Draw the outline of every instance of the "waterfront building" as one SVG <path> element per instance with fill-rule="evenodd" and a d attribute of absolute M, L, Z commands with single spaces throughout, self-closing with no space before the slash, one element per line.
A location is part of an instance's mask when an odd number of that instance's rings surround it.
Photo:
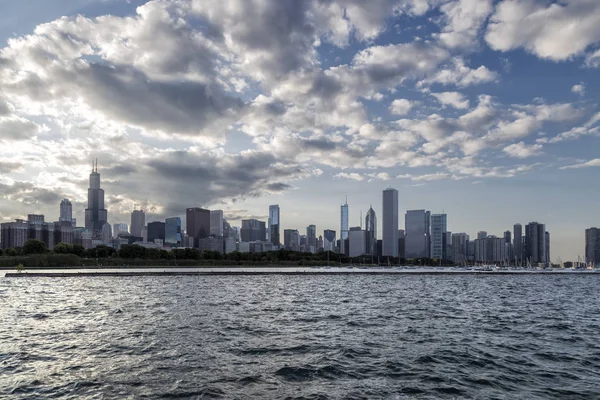
<path fill-rule="evenodd" d="M 523 246 L 522 225 L 518 223 L 513 226 L 513 256 L 516 261 L 520 264 L 523 256 L 522 252 Z"/>
<path fill-rule="evenodd" d="M 274 246 L 278 246 L 281 244 L 280 231 L 280 210 L 279 205 L 269 205 L 268 230 L 268 237 L 270 241 Z"/>
<path fill-rule="evenodd" d="M 299 251 L 300 245 L 300 235 L 298 230 L 291 229 L 288 229 L 284 230 L 284 245 L 286 249 L 294 251 Z"/>
<path fill-rule="evenodd" d="M 367 249 L 366 254 L 371 254 L 376 255 L 377 230 L 377 220 L 376 215 L 374 210 L 370 207 L 366 214 L 365 221 L 365 229 L 367 237 L 366 241 L 367 241 L 366 245 Z"/>
<path fill-rule="evenodd" d="M 143 210 L 134 210 L 131 214 L 131 235 L 137 237 L 142 237 L 142 230 L 146 225 L 145 218 L 145 214 Z"/>
<path fill-rule="evenodd" d="M 210 235 L 217 237 L 224 237 L 223 224 L 223 210 L 210 210 Z"/>
<path fill-rule="evenodd" d="M 585 230 L 585 256 L 586 264 L 596 267 L 600 266 L 600 229 L 593 227 Z"/>
<path fill-rule="evenodd" d="M 452 260 L 457 263 L 465 263 L 468 259 L 468 255 L 469 239 L 469 235 L 465 233 L 453 233 L 451 238 L 453 254 L 452 256 Z"/>
<path fill-rule="evenodd" d="M 398 231 L 398 257 L 402 259 L 406 259 L 405 246 L 405 242 L 406 238 L 405 231 L 406 230 L 400 229 Z M 376 248 L 377 247 L 377 243 L 375 243 L 375 255 L 379 255 Z"/>
<path fill-rule="evenodd" d="M 143 244 L 148 242 L 148 230 L 147 226 L 144 226 L 142 229 L 141 234 Z"/>
<path fill-rule="evenodd" d="M 360 256 L 367 253 L 367 231 L 363 230 L 359 227 L 353 227 L 349 229 L 349 257 L 355 257 Z"/>
<path fill-rule="evenodd" d="M 512 235 L 510 230 L 504 231 L 504 235 L 507 258 L 510 262 L 513 258 L 513 250 L 512 239 Z"/>
<path fill-rule="evenodd" d="M 62 222 L 72 222 L 72 203 L 67 199 L 63 199 L 60 204 L 60 212 L 59 221 Z"/>
<path fill-rule="evenodd" d="M 408 210 L 405 215 L 405 231 L 406 235 L 405 244 L 405 256 L 407 259 L 420 258 L 428 258 L 430 255 L 430 221 L 431 215 L 429 211 L 421 210 Z"/>
<path fill-rule="evenodd" d="M 84 249 L 88 249 L 92 248 L 92 232 L 88 229 L 83 227 L 79 227 L 74 229 L 73 234 L 73 238 L 74 244 L 81 245 Z"/>
<path fill-rule="evenodd" d="M 0 224 L 1 242 L 2 248 L 4 249 L 22 247 L 28 239 L 29 229 L 29 223 L 21 219 L 18 219 L 14 222 L 9 222 Z"/>
<path fill-rule="evenodd" d="M 71 223 L 72 223 L 72 227 L 75 228 L 77 227 L 77 222 L 76 218 L 72 218 Z"/>
<path fill-rule="evenodd" d="M 266 241 L 266 225 L 264 221 L 260 221 L 255 219 L 248 219 L 242 220 L 241 235 L 241 241 L 244 242 L 262 241 Z"/>
<path fill-rule="evenodd" d="M 208 237 L 210 233 L 210 210 L 196 207 L 197 208 L 186 208 L 186 231 L 187 235 L 193 237 L 194 243 L 194 247 L 198 247 L 199 239 Z"/>
<path fill-rule="evenodd" d="M 308 252 L 315 253 L 316 251 L 317 246 L 316 239 L 316 226 L 311 224 L 306 229 L 307 246 Z"/>
<path fill-rule="evenodd" d="M 388 188 L 383 191 L 382 200 L 382 229 L 383 251 L 382 256 L 387 256 L 398 257 L 398 191 L 392 188 Z"/>
<path fill-rule="evenodd" d="M 172 217 L 165 220 L 165 233 L 164 237 L 165 243 L 173 247 L 181 247 L 183 243 L 182 239 L 181 226 L 181 217 Z"/>
<path fill-rule="evenodd" d="M 549 261 L 546 257 L 548 256 L 548 252 L 546 248 L 546 234 L 545 225 L 537 222 L 531 222 L 525 226 L 525 245 L 523 251 L 524 260 L 529 261 L 532 265 L 540 263 L 545 264 Z"/>
<path fill-rule="evenodd" d="M 505 241 L 504 237 L 498 237 L 491 235 L 487 235 L 483 238 L 475 239 L 475 262 L 496 263 L 501 263 L 507 260 Z"/>
<path fill-rule="evenodd" d="M 430 219 L 431 225 L 431 253 L 430 258 L 435 259 L 442 260 L 447 258 L 446 251 L 445 241 L 445 236 L 447 232 L 447 214 L 432 214 Z"/>
<path fill-rule="evenodd" d="M 323 237 L 323 245 L 324 251 L 334 251 L 336 247 L 336 231 L 327 229 L 328 230 L 324 230 Z"/>
<path fill-rule="evenodd" d="M 154 243 L 158 240 L 165 242 L 165 222 L 155 221 L 148 223 L 147 229 L 147 236 L 146 241 L 150 243 Z"/>
<path fill-rule="evenodd" d="M 201 252 L 206 250 L 211 251 L 216 251 L 222 253 L 224 252 L 224 238 L 222 237 L 209 236 L 204 238 L 199 239 L 198 243 L 198 247 Z"/>
<path fill-rule="evenodd" d="M 347 198 L 345 202 L 342 206 L 341 204 L 340 213 L 341 218 L 340 227 L 340 253 L 347 254 L 347 249 L 345 246 L 345 241 L 348 237 L 349 221 L 349 210 L 347 202 Z"/>
<path fill-rule="evenodd" d="M 107 222 L 103 224 L 101 231 L 101 236 L 103 244 L 109 245 L 111 244 L 113 235 L 112 234 L 112 229 L 111 225 Z"/>
<path fill-rule="evenodd" d="M 87 207 L 85 210 L 85 227 L 91 231 L 95 237 L 100 238 L 102 237 L 102 228 L 107 222 L 107 211 L 105 207 L 104 198 L 105 194 L 103 189 L 101 187 L 100 175 L 98 172 L 97 160 L 89 177 L 88 200 Z"/>
<path fill-rule="evenodd" d="M 53 223 L 54 227 L 53 228 L 54 236 L 53 241 L 55 245 L 59 243 L 74 244 L 74 229 L 71 221 L 59 221 Z M 47 242 L 47 247 L 52 248 L 48 244 Z"/>
<path fill-rule="evenodd" d="M 550 250 L 550 235 L 548 231 L 546 231 L 545 234 L 545 262 L 548 264 L 546 265 L 551 265 Z"/>

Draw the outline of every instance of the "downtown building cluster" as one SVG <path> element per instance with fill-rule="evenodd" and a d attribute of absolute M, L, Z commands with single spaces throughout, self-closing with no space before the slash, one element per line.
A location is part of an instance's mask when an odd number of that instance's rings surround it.
<path fill-rule="evenodd" d="M 50 250 L 57 243 L 79 244 L 87 249 L 103 244 L 118 249 L 125 244 L 137 244 L 150 248 L 177 248 L 186 247 L 228 253 L 235 251 L 244 252 L 264 252 L 282 249 L 311 253 L 329 251 L 351 257 L 363 256 L 429 260 L 451 262 L 458 264 L 477 263 L 497 263 L 517 265 L 546 265 L 550 263 L 550 235 L 543 223 L 531 222 L 523 227 L 520 223 L 498 237 L 481 230 L 473 240 L 467 233 L 454 233 L 448 230 L 448 218 L 446 213 L 435 214 L 423 209 L 406 211 L 404 215 L 404 229 L 400 228 L 398 190 L 391 188 L 383 189 L 381 228 L 382 238 L 378 238 L 378 217 L 371 206 L 366 212 L 363 225 L 362 211 L 359 226 L 349 226 L 349 206 L 347 200 L 341 205 L 339 233 L 334 229 L 324 229 L 320 235 L 315 224 L 309 224 L 303 233 L 296 229 L 282 229 L 279 204 L 269 206 L 267 222 L 256 219 L 243 219 L 240 227 L 234 227 L 225 219 L 223 210 L 210 210 L 197 207 L 185 209 L 185 227 L 177 216 L 147 223 L 144 209 L 134 209 L 129 223 L 116 223 L 112 227 L 108 222 L 108 214 L 104 202 L 104 195 L 96 162 L 89 177 L 88 199 L 85 211 L 85 226 L 79 228 L 72 214 L 72 204 L 67 198 L 60 202 L 60 216 L 57 222 L 47 222 L 42 214 L 29 214 L 27 219 L 1 224 L 0 235 L 1 248 L 20 248 L 28 239 L 42 240 Z M 596 265 L 600 262 L 600 229 L 591 228 L 586 231 L 586 262 Z"/>

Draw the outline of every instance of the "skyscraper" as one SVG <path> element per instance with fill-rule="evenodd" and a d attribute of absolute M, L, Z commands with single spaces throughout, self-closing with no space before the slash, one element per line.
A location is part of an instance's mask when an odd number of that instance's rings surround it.
<path fill-rule="evenodd" d="M 430 257 L 430 212 L 423 210 L 408 210 L 405 215 L 405 229 L 406 235 L 405 246 L 406 259 Z"/>
<path fill-rule="evenodd" d="M 307 245 L 312 253 L 316 252 L 316 226 L 311 224 L 306 229 L 307 235 L 306 233 L 307 239 Z"/>
<path fill-rule="evenodd" d="M 525 226 L 525 247 L 523 253 L 523 258 L 533 264 L 542 263 L 544 264 L 548 262 L 547 258 L 546 241 L 546 234 L 545 225 L 537 222 L 531 222 Z"/>
<path fill-rule="evenodd" d="M 266 241 L 266 226 L 264 221 L 260 221 L 255 219 L 248 219 L 242 220 L 241 235 L 241 242 Z"/>
<path fill-rule="evenodd" d="M 177 217 L 173 217 L 165 219 L 165 243 L 170 245 L 174 247 L 178 247 L 182 245 L 181 224 L 181 218 Z"/>
<path fill-rule="evenodd" d="M 164 244 L 165 240 L 165 223 L 159 221 L 149 222 L 147 228 L 147 242 L 153 243 L 157 240 L 161 240 Z"/>
<path fill-rule="evenodd" d="M 279 205 L 270 205 L 269 208 L 268 227 L 269 235 L 269 239 L 273 245 L 278 246 L 280 245 L 280 210 Z"/>
<path fill-rule="evenodd" d="M 522 235 L 522 225 L 518 223 L 514 225 L 513 230 L 514 235 L 513 238 L 513 256 L 519 264 L 521 262 L 523 254 L 522 255 L 523 248 L 522 244 L 523 240 Z"/>
<path fill-rule="evenodd" d="M 107 210 L 105 209 L 104 198 L 104 191 L 101 187 L 100 180 L 100 175 L 98 172 L 97 160 L 89 177 L 88 200 L 88 206 L 85 211 L 85 227 L 93 232 L 93 235 L 100 238 L 102 234 L 102 228 L 107 222 Z"/>
<path fill-rule="evenodd" d="M 349 211 L 347 202 L 347 198 L 345 202 L 341 207 L 341 214 L 340 237 L 340 253 L 347 253 L 345 246 L 345 242 L 348 237 L 349 227 L 349 219 L 348 221 Z"/>
<path fill-rule="evenodd" d="M 447 231 L 447 214 L 431 214 L 431 257 L 440 260 L 447 259 L 446 249 L 444 237 Z"/>
<path fill-rule="evenodd" d="M 191 237 L 193 237 L 194 247 L 198 248 L 200 239 L 208 237 L 210 233 L 210 210 L 205 209 L 201 208 L 186 208 L 186 234 Z"/>
<path fill-rule="evenodd" d="M 223 210 L 210 210 L 210 235 L 220 237 L 224 236 L 223 227 Z"/>
<path fill-rule="evenodd" d="M 465 233 L 452 233 L 452 243 L 453 255 L 452 260 L 457 263 L 462 263 L 468 260 L 468 252 L 469 236 Z"/>
<path fill-rule="evenodd" d="M 367 231 L 361 229 L 361 227 L 352 227 L 349 231 L 349 257 L 355 257 L 360 256 L 367 253 Z"/>
<path fill-rule="evenodd" d="M 366 250 L 367 254 L 376 254 L 377 230 L 377 220 L 376 215 L 374 210 L 370 207 L 365 218 L 365 229 L 367 237 Z"/>
<path fill-rule="evenodd" d="M 398 191 L 392 188 L 388 188 L 383 191 L 382 202 L 382 208 L 383 212 L 382 219 L 382 255 L 396 257 L 398 256 Z"/>
<path fill-rule="evenodd" d="M 284 243 L 283 243 L 286 248 L 290 250 L 297 251 L 299 250 L 300 242 L 300 235 L 298 231 L 299 230 L 291 229 L 285 229 L 284 232 Z"/>
<path fill-rule="evenodd" d="M 594 227 L 585 230 L 585 250 L 586 264 L 591 265 L 595 267 L 600 265 L 600 229 Z"/>
<path fill-rule="evenodd" d="M 145 218 L 145 214 L 143 210 L 134 210 L 131 214 L 131 225 L 130 223 L 131 230 L 130 232 L 132 236 L 137 237 L 142 237 L 142 230 L 146 225 Z"/>
<path fill-rule="evenodd" d="M 113 234 L 116 238 L 119 234 L 120 233 L 129 233 L 128 230 L 128 225 L 125 223 L 115 223 L 113 226 Z"/>
<path fill-rule="evenodd" d="M 336 232 L 333 230 L 324 230 L 323 238 L 324 244 L 323 243 L 324 251 L 334 251 L 334 250 L 336 246 Z"/>
<path fill-rule="evenodd" d="M 72 203 L 67 199 L 63 199 L 60 204 L 60 214 L 59 221 L 62 222 L 72 222 Z"/>

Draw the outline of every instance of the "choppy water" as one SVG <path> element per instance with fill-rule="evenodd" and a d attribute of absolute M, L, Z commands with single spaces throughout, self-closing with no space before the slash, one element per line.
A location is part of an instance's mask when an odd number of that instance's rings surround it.
<path fill-rule="evenodd" d="M 289 399 L 520 398 L 600 398 L 600 322 L 599 277 L 591 276 L 215 276 L 207 277 L 64 278 L 0 279 L 0 398 L 30 399 L 35 398 L 234 398 Z"/>

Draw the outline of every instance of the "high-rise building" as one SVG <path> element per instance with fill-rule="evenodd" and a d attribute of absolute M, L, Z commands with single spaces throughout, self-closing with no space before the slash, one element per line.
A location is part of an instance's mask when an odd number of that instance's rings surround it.
<path fill-rule="evenodd" d="M 131 214 L 131 235 L 135 237 L 142 237 L 142 230 L 146 225 L 145 218 L 145 214 L 143 210 L 134 210 Z"/>
<path fill-rule="evenodd" d="M 431 217 L 431 258 L 440 260 L 447 259 L 445 242 L 444 237 L 447 232 L 447 214 L 432 214 Z"/>
<path fill-rule="evenodd" d="M 469 235 L 465 233 L 452 233 L 452 243 L 453 255 L 452 260 L 457 263 L 462 263 L 468 261 L 468 253 Z"/>
<path fill-rule="evenodd" d="M 299 251 L 300 243 L 300 235 L 298 230 L 292 229 L 285 229 L 284 232 L 284 242 L 283 244 L 287 250 Z"/>
<path fill-rule="evenodd" d="M 323 236 L 323 240 L 324 244 L 323 245 L 324 251 L 334 251 L 334 250 L 336 246 L 336 231 L 332 230 L 325 230 Z"/>
<path fill-rule="evenodd" d="M 600 265 L 600 229 L 593 227 L 585 230 L 585 250 L 586 264 L 596 267 Z"/>
<path fill-rule="evenodd" d="M 62 222 L 72 222 L 72 203 L 67 199 L 63 199 L 60 204 L 60 212 L 59 221 Z"/>
<path fill-rule="evenodd" d="M 217 237 L 224 237 L 223 226 L 223 210 L 210 210 L 210 235 Z"/>
<path fill-rule="evenodd" d="M 486 234 L 486 237 L 477 239 L 475 241 L 475 261 L 480 262 L 488 262 L 499 263 L 507 261 L 506 246 L 504 237 L 497 237 L 492 235 L 488 236 Z"/>
<path fill-rule="evenodd" d="M 405 260 L 406 256 L 405 250 L 406 248 L 406 237 L 405 230 L 399 228 L 398 233 L 398 257 Z M 379 255 L 379 254 L 376 249 L 375 254 Z M 377 248 L 377 243 L 375 243 L 375 248 Z"/>
<path fill-rule="evenodd" d="M 525 246 L 523 250 L 523 258 L 533 264 L 541 263 L 544 264 L 548 262 L 547 258 L 546 241 L 546 234 L 545 225 L 537 222 L 531 222 L 525 226 Z"/>
<path fill-rule="evenodd" d="M 199 239 L 204 238 L 209 236 L 210 232 L 210 210 L 205 209 L 201 208 L 186 208 L 186 234 L 189 236 L 194 238 L 194 247 L 198 247 L 199 243 Z"/>
<path fill-rule="evenodd" d="M 347 202 L 347 197 L 345 202 L 340 208 L 340 214 L 341 218 L 340 223 L 340 253 L 347 253 L 347 249 L 345 247 L 345 242 L 348 237 L 349 227 L 349 210 Z"/>
<path fill-rule="evenodd" d="M 165 223 L 159 221 L 149 222 L 147 228 L 147 242 L 153 243 L 157 240 L 161 240 L 163 244 L 165 241 Z"/>
<path fill-rule="evenodd" d="M 280 210 L 279 205 L 269 205 L 268 230 L 268 234 L 270 242 L 275 246 L 279 246 L 281 238 L 280 237 Z"/>
<path fill-rule="evenodd" d="M 125 223 L 117 223 L 113 224 L 113 233 L 115 237 L 118 237 L 119 234 L 129 234 L 128 229 L 128 225 Z"/>
<path fill-rule="evenodd" d="M 430 212 L 423 210 L 408 210 L 405 215 L 405 230 L 406 234 L 405 247 L 405 257 L 409 259 L 416 258 L 428 258 L 430 255 Z"/>
<path fill-rule="evenodd" d="M 478 232 L 477 233 L 477 239 L 483 239 L 487 237 L 488 235 L 486 231 L 480 231 Z"/>
<path fill-rule="evenodd" d="M 367 246 L 367 250 L 366 254 L 371 254 L 376 255 L 377 231 L 377 220 L 376 215 L 374 210 L 370 207 L 366 214 L 365 221 L 365 229 L 367 237 L 367 241 L 366 246 Z"/>
<path fill-rule="evenodd" d="M 109 245 L 112 241 L 112 229 L 111 225 L 107 222 L 102 226 L 101 232 L 102 242 L 107 245 Z"/>
<path fill-rule="evenodd" d="M 29 222 L 19 219 L 14 222 L 3 223 L 0 225 L 1 239 L 1 244 L 3 249 L 22 247 L 28 239 L 29 233 Z"/>
<path fill-rule="evenodd" d="M 181 218 L 177 217 L 172 217 L 165 220 L 165 243 L 170 245 L 173 247 L 178 247 L 182 246 L 181 222 Z"/>
<path fill-rule="evenodd" d="M 107 210 L 105 209 L 104 198 L 104 191 L 101 187 L 100 176 L 98 172 L 97 160 L 89 177 L 88 202 L 85 212 L 85 227 L 92 231 L 93 235 L 98 238 L 102 238 L 102 228 L 107 222 Z"/>
<path fill-rule="evenodd" d="M 316 240 L 316 226 L 311 224 L 306 229 L 307 245 L 309 249 L 312 253 L 316 252 L 317 245 Z"/>
<path fill-rule="evenodd" d="M 383 251 L 382 256 L 387 256 L 398 257 L 398 191 L 392 188 L 388 188 L 383 191 L 382 202 L 382 229 Z"/>
<path fill-rule="evenodd" d="M 316 248 L 317 246 L 317 252 L 323 251 L 324 249 L 324 242 L 323 237 L 324 236 L 320 235 L 319 236 L 317 239 L 317 243 Z"/>
<path fill-rule="evenodd" d="M 355 257 L 360 256 L 367 253 L 367 231 L 361 229 L 361 227 L 353 227 L 349 229 L 349 257 Z"/>
<path fill-rule="evenodd" d="M 550 251 L 550 235 L 548 231 L 546 231 L 545 234 L 545 262 L 549 265 L 551 264 Z"/>
<path fill-rule="evenodd" d="M 248 219 L 242 220 L 241 235 L 241 241 L 243 242 L 266 241 L 266 225 L 264 221 L 260 221 L 255 219 Z"/>
<path fill-rule="evenodd" d="M 513 240 L 513 256 L 520 265 L 523 255 L 523 248 L 522 225 L 518 223 L 514 225 L 513 230 L 514 235 Z"/>

